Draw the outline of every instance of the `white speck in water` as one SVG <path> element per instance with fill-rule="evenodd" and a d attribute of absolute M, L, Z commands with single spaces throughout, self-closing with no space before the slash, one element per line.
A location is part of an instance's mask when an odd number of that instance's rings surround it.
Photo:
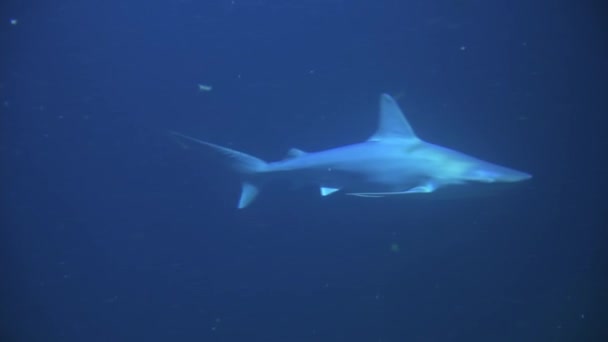
<path fill-rule="evenodd" d="M 203 92 L 207 92 L 212 90 L 214 88 L 210 85 L 204 84 L 198 84 L 198 87 L 199 91 Z"/>

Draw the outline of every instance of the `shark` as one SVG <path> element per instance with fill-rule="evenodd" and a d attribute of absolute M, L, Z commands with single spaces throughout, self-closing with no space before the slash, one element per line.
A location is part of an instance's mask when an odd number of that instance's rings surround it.
<path fill-rule="evenodd" d="M 337 193 L 367 198 L 377 198 L 389 196 L 407 196 L 415 194 L 430 194 L 446 188 L 476 183 L 486 184 L 519 182 L 532 178 L 531 174 L 488 162 L 455 150 L 427 142 L 418 137 L 394 98 L 387 94 L 381 94 L 378 125 L 376 131 L 366 141 L 315 152 L 306 152 L 300 149 L 291 148 L 283 160 L 268 162 L 254 156 L 177 132 L 171 131 L 172 135 L 200 145 L 221 155 L 227 164 L 239 177 L 242 183 L 241 193 L 237 206 L 240 209 L 246 208 L 255 200 L 263 186 L 273 179 L 286 179 L 301 184 L 308 184 L 318 187 L 321 196 L 328 196 Z"/>

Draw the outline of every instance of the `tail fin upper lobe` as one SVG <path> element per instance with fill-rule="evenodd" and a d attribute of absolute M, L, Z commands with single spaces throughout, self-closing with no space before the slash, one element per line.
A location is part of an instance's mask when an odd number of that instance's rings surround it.
<path fill-rule="evenodd" d="M 172 135 L 207 147 L 223 156 L 230 167 L 243 178 L 241 196 L 238 203 L 238 208 L 241 209 L 246 207 L 253 202 L 259 192 L 259 182 L 255 182 L 256 175 L 267 171 L 268 164 L 264 161 L 253 156 L 234 150 L 211 143 L 194 138 L 177 132 L 171 132 Z"/>

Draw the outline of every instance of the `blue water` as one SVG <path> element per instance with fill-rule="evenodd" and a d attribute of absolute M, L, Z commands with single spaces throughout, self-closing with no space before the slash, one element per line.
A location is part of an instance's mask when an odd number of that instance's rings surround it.
<path fill-rule="evenodd" d="M 605 222 L 608 31 L 600 2 L 550 1 L 257 0 L 107 1 L 9 1 L 0 5 L 0 171 L 0 341 L 373 341 L 605 341 L 608 317 L 607 235 Z M 290 147 L 317 150 L 363 140 L 375 129 L 378 97 L 384 91 L 394 94 L 421 138 L 534 174 L 533 179 L 491 196 L 458 200 L 365 199 L 334 195 L 321 199 L 316 188 L 290 189 L 285 183 L 267 187 L 250 209 L 236 211 L 239 180 L 201 150 L 184 148 L 166 133 L 173 129 L 271 160 L 281 159 Z M 211 91 L 199 91 L 199 84 L 213 86 Z"/>

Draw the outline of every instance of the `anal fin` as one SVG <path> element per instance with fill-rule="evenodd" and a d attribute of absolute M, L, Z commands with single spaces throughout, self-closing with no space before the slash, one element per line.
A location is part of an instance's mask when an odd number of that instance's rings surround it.
<path fill-rule="evenodd" d="M 320 192 L 322 196 L 327 196 L 332 194 L 340 190 L 339 188 L 324 187 L 320 187 Z"/>

